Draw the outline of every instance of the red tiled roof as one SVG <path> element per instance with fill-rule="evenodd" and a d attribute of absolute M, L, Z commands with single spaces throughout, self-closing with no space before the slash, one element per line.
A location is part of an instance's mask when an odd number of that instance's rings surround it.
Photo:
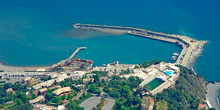
<path fill-rule="evenodd" d="M 205 105 L 200 103 L 198 107 L 198 109 L 199 109 Z"/>
<path fill-rule="evenodd" d="M 32 93 L 36 94 L 37 97 L 39 93 L 39 91 L 37 90 Z"/>

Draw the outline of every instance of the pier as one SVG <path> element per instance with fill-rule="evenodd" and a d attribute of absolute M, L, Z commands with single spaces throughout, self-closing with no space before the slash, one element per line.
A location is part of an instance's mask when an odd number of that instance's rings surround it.
<path fill-rule="evenodd" d="M 173 34 L 167 34 L 159 32 L 156 32 L 148 30 L 137 28 L 130 27 L 116 26 L 101 25 L 89 24 L 85 24 L 77 23 L 73 25 L 73 28 L 76 29 L 88 30 L 97 31 L 108 33 L 115 33 L 128 34 L 141 37 L 148 38 L 161 41 L 172 43 L 176 43 L 175 44 L 179 43 L 182 45 L 178 45 L 182 48 L 182 50 L 177 60 L 176 59 L 176 64 L 188 67 L 192 66 L 192 63 L 199 57 L 202 52 L 204 45 L 208 42 L 206 41 L 202 41 L 196 40 L 186 36 Z"/>
<path fill-rule="evenodd" d="M 70 61 L 80 50 L 85 49 L 87 48 L 85 47 L 81 47 L 77 48 L 77 50 L 66 60 L 69 60 Z"/>
<path fill-rule="evenodd" d="M 71 61 L 71 60 L 79 51 L 87 48 L 88 47 L 78 47 L 80 48 L 76 48 L 78 49 L 73 53 L 72 54 L 69 58 L 66 59 L 61 61 L 58 63 L 53 65 L 52 68 L 56 67 L 60 65 L 64 65 L 66 62 Z"/>

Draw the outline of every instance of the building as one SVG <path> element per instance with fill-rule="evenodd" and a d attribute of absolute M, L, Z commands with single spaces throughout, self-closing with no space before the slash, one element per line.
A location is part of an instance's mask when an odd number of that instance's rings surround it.
<path fill-rule="evenodd" d="M 58 110 L 67 110 L 64 105 L 59 105 L 58 108 Z"/>
<path fill-rule="evenodd" d="M 45 82 L 43 82 L 33 86 L 34 89 L 37 90 L 41 89 L 43 87 L 50 87 L 52 84 L 53 86 L 53 84 L 55 81 L 55 79 L 50 79 L 52 80 L 49 80 Z"/>
<path fill-rule="evenodd" d="M 179 73 L 180 72 L 180 68 L 175 66 L 176 65 L 170 65 L 170 67 L 169 65 L 170 69 L 174 70 L 174 72 Z"/>
<path fill-rule="evenodd" d="M 179 67 L 175 66 L 175 64 L 162 62 L 156 65 L 152 65 L 147 68 L 143 68 L 133 69 L 135 76 L 136 76 L 145 80 L 138 86 L 143 87 L 146 85 L 148 85 L 150 88 L 149 92 L 153 95 L 159 93 L 157 92 L 161 92 L 165 89 L 168 88 L 173 85 L 174 85 L 176 80 L 178 79 L 180 70 Z M 152 85 L 156 85 L 155 87 Z"/>
<path fill-rule="evenodd" d="M 41 95 L 46 93 L 48 89 L 46 88 L 41 88 L 43 89 L 39 89 L 39 91 Z"/>
<path fill-rule="evenodd" d="M 60 82 L 63 81 L 68 78 L 68 77 L 66 73 L 62 74 L 60 74 L 56 79 L 55 78 L 56 82 Z"/>
<path fill-rule="evenodd" d="M 53 95 L 54 93 L 57 97 L 58 96 L 63 93 L 70 92 L 71 92 L 71 89 L 69 85 L 68 87 L 66 87 L 60 88 L 54 91 L 53 90 Z"/>
<path fill-rule="evenodd" d="M 44 96 L 42 95 L 38 96 L 37 98 L 30 100 L 29 99 L 29 103 L 33 104 L 36 103 L 37 103 L 43 100 L 44 98 Z"/>
<path fill-rule="evenodd" d="M 49 89 L 60 88 L 62 87 L 59 85 L 53 85 L 49 87 Z"/>
<path fill-rule="evenodd" d="M 27 77 L 25 77 L 22 81 L 23 83 L 29 86 L 31 86 L 36 84 L 40 81 L 37 80 L 33 80 L 35 79 L 29 76 Z"/>
<path fill-rule="evenodd" d="M 206 110 L 207 109 L 205 105 L 205 104 L 200 103 L 198 107 L 198 110 L 202 110 L 205 109 Z"/>
<path fill-rule="evenodd" d="M 5 103 L 6 105 L 13 104 L 15 102 L 13 101 L 9 101 Z"/>
<path fill-rule="evenodd" d="M 33 86 L 34 89 L 37 90 L 41 89 L 43 87 L 47 87 L 45 88 L 52 86 L 56 80 L 57 83 L 58 82 L 64 81 L 64 80 L 68 78 L 67 74 L 65 73 L 63 74 L 56 75 L 58 76 L 54 79 L 49 80 L 38 84 Z"/>
<path fill-rule="evenodd" d="M 165 69 L 166 69 L 167 63 L 163 62 L 162 62 L 157 65 L 154 66 L 159 70 L 162 71 Z"/>
<path fill-rule="evenodd" d="M 116 74 L 114 75 L 119 75 L 117 74 L 121 73 L 122 70 L 127 70 L 127 69 L 131 70 L 136 66 L 132 64 L 120 64 L 117 62 L 118 63 L 115 62 L 113 63 L 107 64 L 107 66 L 105 67 L 96 67 L 92 68 L 92 71 L 102 71 L 109 72 L 108 76 L 109 75 L 110 76 Z"/>
<path fill-rule="evenodd" d="M 35 104 L 33 110 L 57 110 L 57 107 L 49 106 L 48 106 L 44 104 Z"/>
<path fill-rule="evenodd" d="M 142 105 L 141 110 L 153 110 L 154 104 L 154 99 L 149 96 L 147 97 L 144 96 L 142 99 L 141 107 Z"/>
<path fill-rule="evenodd" d="M 84 85 L 83 84 L 79 84 L 77 85 L 75 86 L 81 89 L 81 91 L 84 87 Z"/>
<path fill-rule="evenodd" d="M 75 71 L 74 74 L 75 75 L 80 77 L 81 78 L 87 73 L 89 72 L 87 71 Z"/>
<path fill-rule="evenodd" d="M 89 83 L 87 82 L 92 81 L 93 83 L 94 79 L 95 78 L 83 78 L 83 83 Z"/>
<path fill-rule="evenodd" d="M 78 74 L 73 74 L 72 76 L 71 74 L 72 80 L 77 80 L 81 78 Z"/>
<path fill-rule="evenodd" d="M 37 97 L 39 95 L 39 91 L 37 90 L 33 92 Z"/>

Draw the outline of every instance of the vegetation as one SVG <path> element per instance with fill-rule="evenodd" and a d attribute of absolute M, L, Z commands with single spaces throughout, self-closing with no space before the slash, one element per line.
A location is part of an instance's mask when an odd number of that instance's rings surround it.
<path fill-rule="evenodd" d="M 65 107 L 67 110 L 85 110 L 83 109 L 85 108 L 81 107 L 74 102 L 76 101 L 70 101 L 70 103 L 66 104 Z"/>
<path fill-rule="evenodd" d="M 157 103 L 156 105 L 157 107 L 156 106 L 157 110 L 167 110 L 166 101 L 161 101 Z"/>
<path fill-rule="evenodd" d="M 97 77 L 97 81 L 95 81 L 96 77 L 96 75 L 94 75 L 94 82 L 90 82 L 87 84 L 88 88 L 88 91 L 92 91 L 95 92 L 95 90 L 99 88 L 103 88 L 103 91 L 107 93 L 110 96 L 116 99 L 116 101 L 115 105 L 113 109 L 131 109 L 129 108 L 135 109 L 139 109 L 141 104 L 141 98 L 138 94 L 133 91 L 134 88 L 138 87 L 138 85 L 143 81 L 137 77 L 131 77 L 127 79 L 125 78 L 120 78 L 119 76 L 115 76 L 111 77 L 111 80 L 107 82 L 103 81 L 100 82 L 98 78 L 100 77 Z"/>
<path fill-rule="evenodd" d="M 161 62 L 163 61 L 155 60 L 151 60 L 153 61 L 145 61 L 144 63 L 140 63 L 137 67 L 136 65 L 135 68 L 146 68 L 152 65 L 156 65 L 160 63 Z"/>
<path fill-rule="evenodd" d="M 64 87 L 70 86 L 72 90 L 70 94 L 66 95 L 59 96 L 54 96 L 52 92 L 58 88 L 49 89 L 45 96 L 46 101 L 42 102 L 48 105 L 53 105 L 57 106 L 63 104 L 63 100 L 68 100 L 71 102 L 64 106 L 69 110 L 83 110 L 83 108 L 79 106 L 82 102 L 89 98 L 93 96 L 91 93 L 100 95 L 103 91 L 106 97 L 110 96 L 115 99 L 115 104 L 113 108 L 115 110 L 137 110 L 141 108 L 141 99 L 143 98 L 142 93 L 146 92 L 150 89 L 148 85 L 146 85 L 143 87 L 139 87 L 139 85 L 142 81 L 140 78 L 132 76 L 128 78 L 122 78 L 118 76 L 106 77 L 110 79 L 108 81 L 104 80 L 104 79 L 100 81 L 100 77 L 107 76 L 108 72 L 98 71 L 91 72 L 96 75 L 91 76 L 95 79 L 90 81 L 84 86 L 88 93 L 87 94 L 84 90 L 82 96 L 77 100 L 72 100 L 77 94 L 80 90 L 79 88 L 73 85 L 83 84 L 82 79 L 77 80 L 73 80 L 70 78 L 58 83 L 56 81 L 55 84 Z M 158 110 L 163 109 L 168 107 L 171 110 L 196 110 L 200 102 L 204 104 L 206 83 L 203 78 L 199 74 L 195 75 L 192 71 L 184 67 L 179 66 L 181 70 L 180 75 L 175 85 L 171 88 L 165 89 L 164 91 L 151 97 L 155 99 L 155 104 L 154 108 L 156 109 L 158 104 Z M 25 92 L 27 92 L 27 86 L 17 82 L 16 84 L 7 83 L 3 85 L 0 85 L 0 109 L 32 110 L 30 109 L 34 108 L 28 103 L 28 99 L 33 99 L 37 97 L 31 90 L 30 95 L 27 99 Z M 146 68 L 153 64 L 158 64 L 162 61 L 153 60 L 139 64 L 136 68 L 140 68 L 142 67 Z M 103 97 L 101 101 L 93 110 L 101 110 L 105 102 Z M 129 74 L 131 70 L 127 69 L 128 70 L 122 70 L 121 74 Z M 15 92 L 6 93 L 8 88 L 12 88 Z M 50 78 L 42 78 L 41 80 L 47 81 Z M 10 101 L 14 101 L 10 105 L 5 103 Z"/>
<path fill-rule="evenodd" d="M 176 83 L 174 88 L 170 88 L 165 90 L 161 93 L 159 93 L 156 95 L 155 96 L 156 102 L 162 101 L 164 100 L 168 102 L 168 108 L 171 110 L 175 110 L 179 109 L 183 110 L 190 110 L 194 109 L 196 110 L 199 104 L 200 103 L 204 102 L 205 96 L 205 83 L 206 83 L 203 78 L 199 75 L 195 75 L 192 71 L 184 67 L 180 66 L 179 66 L 181 70 L 180 75 Z"/>
<path fill-rule="evenodd" d="M 0 109 L 14 109 L 21 110 L 25 109 L 26 110 L 32 110 L 33 106 L 32 108 L 31 104 L 28 104 L 28 98 L 26 96 L 25 92 L 27 92 L 27 86 L 25 85 L 20 84 L 22 83 L 17 82 L 13 84 L 11 83 L 7 83 L 3 85 L 0 85 Z M 10 88 L 11 88 L 16 92 L 8 92 L 10 93 L 5 92 Z M 10 101 L 12 101 L 12 103 L 11 104 L 7 104 L 5 103 Z"/>
<path fill-rule="evenodd" d="M 58 88 L 48 89 L 48 91 L 45 95 L 45 100 L 46 98 L 45 103 L 49 104 L 47 105 L 52 105 L 50 104 L 55 103 L 55 107 L 56 106 L 63 104 L 63 101 L 66 100 L 72 101 L 72 98 L 75 97 L 80 90 L 80 89 L 76 87 L 73 85 L 73 81 L 71 79 L 70 77 L 70 79 L 66 79 L 66 80 L 59 83 L 57 83 L 63 87 L 65 87 L 70 86 L 72 90 L 71 93 L 70 92 L 67 96 L 65 95 L 59 97 L 55 96 L 54 96 L 52 92 L 56 90 Z"/>
<path fill-rule="evenodd" d="M 126 70 L 121 70 L 121 71 L 120 75 L 127 74 L 131 73 L 130 72 L 130 70 L 128 69 Z"/>
<path fill-rule="evenodd" d="M 0 83 L 5 83 L 7 81 L 0 81 Z"/>
<path fill-rule="evenodd" d="M 89 92 L 100 95 L 101 94 L 101 90 L 97 87 L 97 85 L 93 83 L 94 84 L 89 85 L 88 92 Z"/>
<path fill-rule="evenodd" d="M 41 80 L 43 81 L 47 81 L 51 79 L 50 75 L 49 77 L 42 77 Z"/>
<path fill-rule="evenodd" d="M 92 108 L 92 110 L 101 110 L 104 105 L 105 99 L 106 98 L 102 98 L 100 103 L 98 104 L 97 105 L 97 106 Z"/>
<path fill-rule="evenodd" d="M 89 93 L 87 95 L 83 90 L 83 93 L 81 97 L 77 100 L 74 100 L 78 106 L 80 104 L 87 99 L 93 96 L 93 95 Z"/>
<path fill-rule="evenodd" d="M 108 72 L 100 71 L 94 71 L 91 73 L 93 73 L 100 77 L 105 76 L 107 76 Z"/>
<path fill-rule="evenodd" d="M 214 108 L 210 108 L 207 110 L 217 110 Z"/>

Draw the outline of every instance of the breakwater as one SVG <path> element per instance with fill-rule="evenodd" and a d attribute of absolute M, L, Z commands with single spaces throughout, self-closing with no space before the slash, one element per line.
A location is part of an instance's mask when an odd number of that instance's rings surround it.
<path fill-rule="evenodd" d="M 202 54 L 203 48 L 207 41 L 200 41 L 186 36 L 173 34 L 167 34 L 159 32 L 156 32 L 148 30 L 137 28 L 130 27 L 116 26 L 101 25 L 89 24 L 85 24 L 77 23 L 73 25 L 74 30 L 75 29 L 90 30 L 103 32 L 108 33 L 114 33 L 118 34 L 119 33 L 124 34 L 128 34 L 141 37 L 153 39 L 157 40 L 176 44 L 182 48 L 182 50 L 177 60 L 176 59 L 176 64 L 177 64 L 191 68 L 191 67 L 199 56 Z"/>

